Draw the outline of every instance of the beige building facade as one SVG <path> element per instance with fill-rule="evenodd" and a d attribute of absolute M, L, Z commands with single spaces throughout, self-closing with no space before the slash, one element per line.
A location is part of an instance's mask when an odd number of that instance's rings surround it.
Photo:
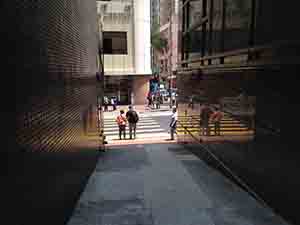
<path fill-rule="evenodd" d="M 105 93 L 108 97 L 116 97 L 119 104 L 145 104 L 147 95 L 149 90 L 149 80 L 152 74 L 151 64 L 150 24 L 150 0 L 113 0 L 111 1 L 97 1 L 97 7 L 100 31 L 103 39 L 101 47 L 103 50 Z"/>

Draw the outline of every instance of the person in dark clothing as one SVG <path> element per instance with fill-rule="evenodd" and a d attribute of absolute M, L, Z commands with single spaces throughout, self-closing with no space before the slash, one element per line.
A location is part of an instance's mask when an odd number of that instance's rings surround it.
<path fill-rule="evenodd" d="M 171 136 L 170 140 L 174 140 L 174 134 L 176 133 L 177 123 L 178 117 L 177 110 L 175 106 L 173 106 L 171 119 L 170 123 L 169 127 L 170 125 L 170 132 Z"/>
<path fill-rule="evenodd" d="M 208 135 L 210 135 L 210 131 L 209 122 L 211 115 L 213 112 L 210 108 L 208 104 L 206 103 L 205 102 L 204 106 L 201 111 L 200 118 L 200 125 L 202 133 L 202 135 L 210 136 Z"/>
<path fill-rule="evenodd" d="M 136 125 L 139 119 L 139 117 L 136 111 L 134 111 L 132 106 L 129 106 L 129 110 L 126 114 L 127 121 L 129 122 L 129 135 L 131 140 L 132 138 L 132 133 L 133 131 L 134 140 L 136 137 Z"/>
<path fill-rule="evenodd" d="M 150 100 L 152 100 L 151 96 L 151 92 L 148 92 L 147 98 L 148 102 L 148 107 L 151 107 L 152 101 Z"/>

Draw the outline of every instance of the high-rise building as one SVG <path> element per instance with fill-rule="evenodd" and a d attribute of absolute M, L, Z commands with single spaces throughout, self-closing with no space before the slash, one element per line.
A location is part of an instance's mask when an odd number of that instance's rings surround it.
<path fill-rule="evenodd" d="M 159 30 L 161 39 L 165 41 L 167 45 L 163 49 L 159 51 L 155 51 L 157 61 L 155 62 L 159 68 L 159 74 L 162 79 L 167 81 L 167 85 L 169 89 L 171 88 L 175 88 L 175 84 L 173 81 L 175 76 L 173 74 L 176 70 L 178 58 L 178 0 L 159 0 L 159 23 L 160 27 Z"/>
<path fill-rule="evenodd" d="M 103 41 L 103 54 L 105 82 L 105 93 L 109 98 L 116 97 L 119 104 L 145 104 L 147 95 L 149 88 L 149 76 L 152 75 L 151 63 L 150 24 L 150 1 L 144 0 L 114 0 L 110 1 L 97 1 L 97 7 L 99 19 L 99 26 L 101 26 Z"/>

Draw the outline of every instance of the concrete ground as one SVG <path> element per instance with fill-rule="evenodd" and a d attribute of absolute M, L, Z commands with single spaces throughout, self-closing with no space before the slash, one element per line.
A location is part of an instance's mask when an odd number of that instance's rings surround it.
<path fill-rule="evenodd" d="M 197 157 L 185 149 L 180 144 L 145 144 L 114 146 L 109 147 L 108 151 L 100 158 L 94 171 L 86 187 L 79 200 L 68 225 L 170 225 L 286 225 L 287 223 L 273 213 L 271 209 L 264 207 L 248 194 Z"/>
<path fill-rule="evenodd" d="M 299 151 L 283 142 L 281 138 L 274 136 L 265 135 L 263 136 L 257 136 L 253 141 L 245 142 L 226 142 L 216 143 L 204 142 L 201 144 L 185 144 L 184 146 L 200 158 L 204 160 L 212 167 L 219 167 L 209 154 L 203 150 L 203 147 L 207 149 L 217 158 L 221 161 L 253 190 L 270 206 L 283 217 L 293 224 L 300 224 L 300 217 L 298 207 L 300 200 L 299 189 L 300 191 L 300 180 L 296 178 L 300 171 L 300 167 L 299 163 L 300 155 Z"/>
<path fill-rule="evenodd" d="M 119 106 L 118 110 L 106 112 L 104 112 L 104 134 L 108 143 L 107 147 L 108 146 L 115 145 L 124 145 L 140 143 L 163 143 L 170 142 L 170 134 L 168 133 L 170 129 L 169 125 L 171 118 L 172 113 L 169 107 L 165 106 L 160 109 L 154 110 L 150 109 L 143 105 L 134 106 L 134 110 L 136 110 L 139 115 L 139 122 L 137 123 L 136 138 L 133 140 L 129 140 L 129 130 L 127 125 L 126 130 L 126 139 L 119 140 L 119 130 L 118 126 L 116 122 L 116 118 L 119 114 L 119 110 L 123 109 L 126 113 L 128 109 L 128 106 Z"/>

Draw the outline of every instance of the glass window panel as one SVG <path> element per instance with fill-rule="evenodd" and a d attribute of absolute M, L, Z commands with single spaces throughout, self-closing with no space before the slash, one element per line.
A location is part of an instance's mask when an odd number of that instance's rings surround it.
<path fill-rule="evenodd" d="M 104 47 L 104 54 L 127 54 L 127 33 L 125 32 L 103 32 L 104 44 L 103 49 Z"/>
<path fill-rule="evenodd" d="M 243 48 L 247 48 L 249 41 L 249 37 L 251 18 L 251 0 L 227 0 L 226 7 L 225 31 L 225 51 Z"/>
<path fill-rule="evenodd" d="M 212 40 L 212 52 L 215 53 L 220 52 L 221 44 L 221 40 L 222 36 L 221 31 L 222 33 L 222 0 L 210 0 L 215 2 L 212 4 L 214 5 L 213 14 L 213 21 Z"/>
<path fill-rule="evenodd" d="M 195 27 L 194 26 L 202 20 L 203 14 L 203 0 L 191 0 L 189 6 L 189 22 L 188 27 L 190 30 L 193 26 L 194 28 L 194 29 L 189 32 L 187 40 L 187 46 L 186 44 L 189 54 L 189 58 L 193 58 L 200 57 L 202 56 L 201 52 L 201 48 L 203 39 L 203 34 L 202 29 L 203 31 L 203 27 L 202 25 L 195 28 Z"/>
<path fill-rule="evenodd" d="M 202 8 L 203 0 L 191 0 L 189 4 L 189 27 L 190 27 L 194 24 L 201 20 L 202 15 L 203 17 L 203 12 Z"/>

